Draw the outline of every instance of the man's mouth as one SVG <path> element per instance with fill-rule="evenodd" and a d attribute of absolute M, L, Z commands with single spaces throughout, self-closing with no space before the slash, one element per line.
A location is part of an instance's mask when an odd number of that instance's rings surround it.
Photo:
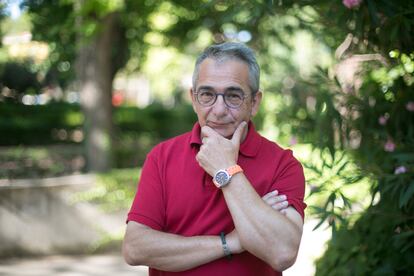
<path fill-rule="evenodd" d="M 210 122 L 212 121 L 209 122 L 206 124 L 213 128 L 216 127 L 218 128 L 227 126 L 231 123 L 214 122 Z"/>

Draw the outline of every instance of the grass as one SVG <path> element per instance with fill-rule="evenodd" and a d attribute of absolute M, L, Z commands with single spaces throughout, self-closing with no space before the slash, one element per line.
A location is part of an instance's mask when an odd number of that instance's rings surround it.
<path fill-rule="evenodd" d="M 86 191 L 82 191 L 74 194 L 71 199 L 71 203 L 88 202 L 98 206 L 101 209 L 106 212 L 115 212 L 129 208 L 136 191 L 138 180 L 141 172 L 141 168 L 129 168 L 127 169 L 114 169 L 106 173 L 97 174 L 97 180 L 96 185 Z"/>

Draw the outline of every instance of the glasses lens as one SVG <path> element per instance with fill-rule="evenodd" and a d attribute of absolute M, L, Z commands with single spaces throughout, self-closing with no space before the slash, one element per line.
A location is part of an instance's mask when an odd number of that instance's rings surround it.
<path fill-rule="evenodd" d="M 196 93 L 197 97 L 197 100 L 201 105 L 206 106 L 210 106 L 214 104 L 218 96 L 218 95 L 222 95 L 224 99 L 225 104 L 229 107 L 233 108 L 237 108 L 241 106 L 243 102 L 245 97 L 243 92 L 239 91 L 227 91 L 223 94 L 218 93 L 218 94 L 211 91 L 200 91 Z"/>
<path fill-rule="evenodd" d="M 226 92 L 224 97 L 226 102 L 228 106 L 233 107 L 238 107 L 242 104 L 244 99 L 244 95 L 242 92 L 238 91 L 230 91 Z"/>
<path fill-rule="evenodd" d="M 215 102 L 216 94 L 210 91 L 201 91 L 197 93 L 197 98 L 200 104 L 205 105 L 210 105 L 214 103 Z"/>

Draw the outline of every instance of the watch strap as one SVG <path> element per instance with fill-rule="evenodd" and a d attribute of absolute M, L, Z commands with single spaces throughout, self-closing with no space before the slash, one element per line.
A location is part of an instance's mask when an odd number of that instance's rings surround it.
<path fill-rule="evenodd" d="M 232 176 L 240 172 L 243 172 L 243 170 L 240 166 L 236 164 L 236 165 L 230 167 L 225 170 L 229 173 L 230 176 Z"/>
<path fill-rule="evenodd" d="M 227 242 L 226 241 L 224 232 L 221 232 L 220 235 L 223 249 L 224 255 L 225 253 L 226 258 L 230 260 L 232 257 L 232 255 L 229 247 L 228 246 Z"/>

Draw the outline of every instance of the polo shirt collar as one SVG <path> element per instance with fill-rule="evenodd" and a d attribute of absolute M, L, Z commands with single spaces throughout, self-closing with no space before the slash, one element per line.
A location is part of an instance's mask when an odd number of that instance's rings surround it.
<path fill-rule="evenodd" d="M 246 138 L 242 143 L 240 146 L 240 153 L 245 156 L 250 157 L 255 157 L 257 154 L 261 145 L 262 141 L 262 139 L 260 139 L 260 135 L 257 133 L 253 124 L 250 120 L 248 126 L 248 132 Z M 193 127 L 190 138 L 190 145 L 201 145 L 202 143 L 200 135 L 201 129 L 201 128 L 198 122 L 196 122 Z"/>

